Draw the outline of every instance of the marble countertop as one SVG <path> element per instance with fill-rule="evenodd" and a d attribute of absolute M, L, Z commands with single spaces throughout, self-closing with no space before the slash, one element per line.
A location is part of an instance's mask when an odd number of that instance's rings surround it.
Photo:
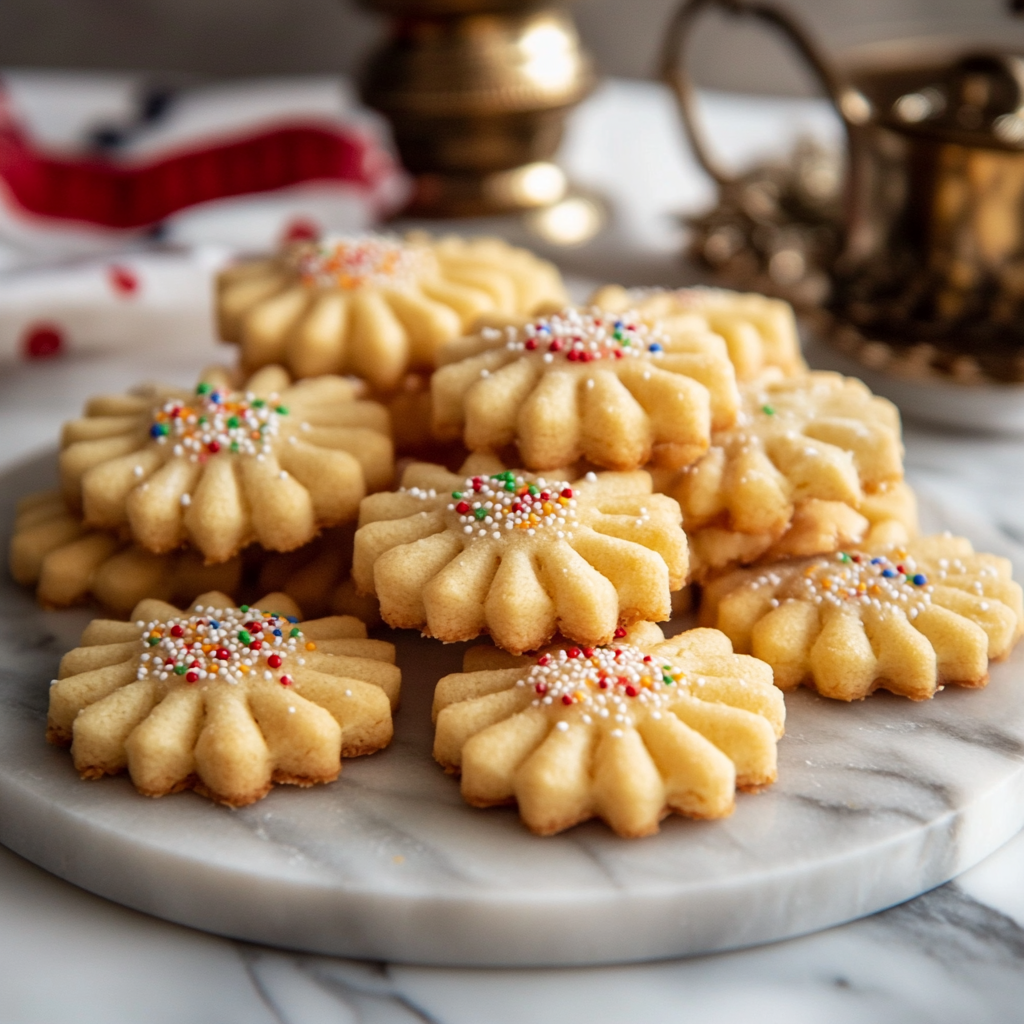
<path fill-rule="evenodd" d="M 464 970 L 367 963 L 292 953 L 225 940 L 147 917 L 81 891 L 0 848 L 0 1021 L 76 1024 L 136 1022 L 284 1023 L 400 1022 L 573 1024 L 628 1021 L 730 1024 L 755 1018 L 763 1022 L 997 1022 L 1020 1018 L 1024 999 L 1024 838 L 1023 834 L 958 879 L 897 908 L 815 935 L 734 953 L 641 965 L 567 970 Z M 688 275 L 674 257 L 679 234 L 671 213 L 707 200 L 709 192 L 686 156 L 667 96 L 654 86 L 613 82 L 578 113 L 567 143 L 566 163 L 577 177 L 609 194 L 618 216 L 602 244 L 566 253 L 561 261 L 580 289 L 605 276 L 633 283 L 681 283 Z M 954 523 L 1024 567 L 1024 445 L 1018 440 L 939 430 L 907 424 L 907 471 L 912 483 Z M 60 422 L 92 392 L 120 388 L 156 373 L 151 357 L 107 356 L 6 367 L 0 377 L 0 470 L 52 446 Z M 780 124 L 791 134 L 796 123 L 828 130 L 819 108 L 810 104 L 724 101 L 726 146 L 777 144 Z M 160 363 L 161 376 L 186 382 L 215 352 L 201 343 Z"/>

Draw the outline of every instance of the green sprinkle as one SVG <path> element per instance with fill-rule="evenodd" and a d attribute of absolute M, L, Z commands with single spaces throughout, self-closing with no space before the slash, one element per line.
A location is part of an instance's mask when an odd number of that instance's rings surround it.
<path fill-rule="evenodd" d="M 241 612 L 248 612 L 250 608 L 250 606 L 245 604 L 239 606 Z"/>
<path fill-rule="evenodd" d="M 458 500 L 462 499 L 463 493 L 459 491 L 454 491 L 456 492 L 452 492 L 452 498 Z"/>
<path fill-rule="evenodd" d="M 281 415 L 285 415 L 289 413 L 288 407 L 282 405 L 277 406 L 275 411 Z"/>
<path fill-rule="evenodd" d="M 265 400 L 261 399 L 255 399 L 252 403 L 252 408 L 263 408 L 266 404 Z"/>
<path fill-rule="evenodd" d="M 208 421 L 207 417 L 203 416 L 201 416 L 198 421 L 199 425 L 205 425 Z"/>
<path fill-rule="evenodd" d="M 851 561 L 850 557 L 847 553 L 843 552 L 839 552 L 838 557 L 839 561 L 846 563 Z"/>
<path fill-rule="evenodd" d="M 531 484 L 528 488 L 528 492 L 529 492 L 531 496 L 536 496 L 540 493 L 539 489 L 535 486 Z"/>
<path fill-rule="evenodd" d="M 184 675 L 186 671 L 186 666 L 182 664 L 179 664 L 174 667 L 174 673 L 177 675 Z"/>
<path fill-rule="evenodd" d="M 233 415 L 228 419 L 227 424 L 229 428 L 236 428 L 240 426 L 240 421 L 238 417 Z"/>
<path fill-rule="evenodd" d="M 504 489 L 509 492 L 515 492 L 515 483 L 512 481 L 507 481 L 504 485 Z"/>
<path fill-rule="evenodd" d="M 150 646 L 154 646 L 160 642 L 160 638 L 151 636 L 147 638 L 147 641 Z"/>
<path fill-rule="evenodd" d="M 292 639 L 301 635 L 301 631 L 296 627 L 295 627 L 290 630 L 289 635 Z"/>
<path fill-rule="evenodd" d="M 770 405 L 766 405 L 761 406 L 761 411 L 765 414 L 770 416 L 775 414 L 775 409 Z"/>
<path fill-rule="evenodd" d="M 196 391 L 197 395 L 206 395 L 212 391 L 212 385 L 208 383 L 204 382 L 198 385 Z"/>
<path fill-rule="evenodd" d="M 234 452 L 239 452 L 239 446 L 238 442 L 233 442 L 230 446 L 230 450 Z"/>
<path fill-rule="evenodd" d="M 246 644 L 250 643 L 252 639 L 251 635 L 248 631 L 243 629 L 238 634 L 238 638 L 242 643 Z"/>
<path fill-rule="evenodd" d="M 479 521 L 482 520 L 486 517 L 487 513 L 486 509 L 481 507 L 474 510 L 473 514 L 475 519 Z"/>

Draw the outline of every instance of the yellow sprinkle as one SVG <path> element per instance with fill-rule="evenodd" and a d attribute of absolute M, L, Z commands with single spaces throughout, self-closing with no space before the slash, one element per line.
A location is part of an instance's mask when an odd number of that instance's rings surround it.
<path fill-rule="evenodd" d="M 545 515 L 550 515 L 554 510 L 552 503 L 548 501 L 543 503 L 542 510 Z"/>
<path fill-rule="evenodd" d="M 243 664 L 238 666 L 240 671 L 244 674 L 246 674 L 250 671 L 249 667 Z"/>
<path fill-rule="evenodd" d="M 569 499 L 562 497 L 558 497 L 558 503 L 564 507 L 569 506 Z"/>

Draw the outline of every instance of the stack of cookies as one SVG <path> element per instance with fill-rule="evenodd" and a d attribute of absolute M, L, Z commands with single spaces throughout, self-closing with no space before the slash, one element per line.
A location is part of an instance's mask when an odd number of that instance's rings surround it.
<path fill-rule="evenodd" d="M 904 480 L 899 413 L 858 381 L 805 368 L 790 307 L 778 300 L 711 289 L 629 291 L 609 285 L 582 307 L 570 305 L 554 267 L 496 240 L 369 237 L 300 244 L 272 258 L 242 262 L 221 275 L 217 293 L 221 336 L 241 349 L 239 370 L 206 372 L 193 395 L 159 387 L 93 400 L 62 436 L 61 492 L 26 500 L 12 544 L 12 570 L 50 606 L 91 598 L 133 621 L 99 620 L 65 661 L 51 701 L 50 739 L 70 744 L 84 777 L 128 769 L 139 791 L 152 796 L 188 786 L 229 804 L 259 799 L 274 781 L 307 784 L 334 779 L 342 758 L 387 744 L 398 686 L 392 646 L 366 638 L 366 624 L 420 631 L 422 643 L 490 640 L 466 650 L 463 671 L 435 682 L 435 756 L 474 807 L 515 803 L 529 829 L 545 835 L 598 816 L 624 837 L 652 834 L 666 813 L 713 819 L 731 813 L 737 789 L 755 791 L 774 781 L 786 690 L 804 683 L 828 698 L 861 699 L 880 687 L 919 700 L 948 684 L 984 686 L 990 661 L 1006 656 L 1023 629 L 1022 595 L 1004 560 L 976 553 L 960 537 L 918 537 L 915 497 Z M 691 584 L 699 594 L 702 626 L 667 639 L 660 628 Z"/>

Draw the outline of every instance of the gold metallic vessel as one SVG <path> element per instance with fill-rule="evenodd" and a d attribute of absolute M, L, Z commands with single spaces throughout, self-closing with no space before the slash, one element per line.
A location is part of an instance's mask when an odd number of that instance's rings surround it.
<path fill-rule="evenodd" d="M 566 190 L 565 174 L 551 160 L 560 142 L 566 113 L 595 86 L 592 62 L 582 48 L 571 18 L 561 8 L 507 0 L 363 0 L 364 6 L 393 16 L 390 35 L 369 61 L 361 80 L 363 99 L 390 119 L 402 161 L 415 177 L 416 190 L 408 213 L 443 216 L 500 213 L 541 207 L 560 201 Z"/>

